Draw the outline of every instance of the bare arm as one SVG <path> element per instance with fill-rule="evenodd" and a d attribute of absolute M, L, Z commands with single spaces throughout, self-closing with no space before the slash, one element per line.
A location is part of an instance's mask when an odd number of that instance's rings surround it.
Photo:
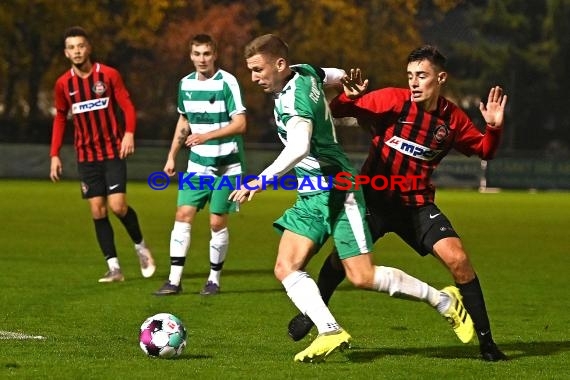
<path fill-rule="evenodd" d="M 167 161 L 163 170 L 166 173 L 170 176 L 173 176 L 175 173 L 175 160 L 178 153 L 181 147 L 184 146 L 186 139 L 191 131 L 190 126 L 187 119 L 184 115 L 179 115 L 179 118 L 177 122 L 175 131 L 171 145 L 170 150 L 168 154 Z"/>

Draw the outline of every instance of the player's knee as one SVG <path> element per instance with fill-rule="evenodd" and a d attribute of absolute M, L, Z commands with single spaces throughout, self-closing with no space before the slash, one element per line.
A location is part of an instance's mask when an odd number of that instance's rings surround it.
<path fill-rule="evenodd" d="M 347 278 L 355 287 L 359 288 L 368 289 L 372 287 L 374 280 L 374 276 L 373 272 L 367 271 L 347 271 L 346 274 Z"/>
<path fill-rule="evenodd" d="M 110 204 L 109 207 L 115 216 L 116 215 L 117 217 L 121 217 L 125 216 L 128 210 L 128 206 L 125 204 Z"/>
<path fill-rule="evenodd" d="M 226 229 L 226 227 L 225 223 L 221 223 L 213 222 L 211 224 L 210 222 L 210 227 L 211 231 L 216 232 L 222 231 L 222 230 Z"/>
<path fill-rule="evenodd" d="M 178 208 L 175 215 L 175 220 L 181 222 L 191 223 L 192 221 L 192 214 L 188 211 L 182 208 Z"/>
<path fill-rule="evenodd" d="M 278 260 L 275 264 L 274 269 L 274 275 L 278 281 L 283 281 L 291 271 L 289 270 L 287 265 L 281 261 Z"/>
<path fill-rule="evenodd" d="M 91 209 L 92 218 L 95 219 L 101 219 L 107 217 L 107 209 L 105 205 L 100 205 L 102 206 L 92 206 Z"/>
<path fill-rule="evenodd" d="M 467 255 L 464 251 L 458 251 L 453 254 L 446 257 L 445 262 L 448 267 L 452 273 L 456 273 L 467 272 L 472 271 L 472 267 L 469 259 Z"/>

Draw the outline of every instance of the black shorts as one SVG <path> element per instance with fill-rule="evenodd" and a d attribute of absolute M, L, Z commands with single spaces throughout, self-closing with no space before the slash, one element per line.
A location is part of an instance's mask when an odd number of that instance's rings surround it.
<path fill-rule="evenodd" d="M 108 160 L 95 162 L 82 162 L 78 163 L 78 172 L 81 183 L 81 188 L 82 198 L 87 199 L 100 196 L 105 196 L 116 193 L 126 193 L 126 184 L 127 178 L 126 161 L 119 159 Z"/>
<path fill-rule="evenodd" d="M 388 232 L 394 232 L 419 254 L 424 256 L 433 252 L 433 245 L 441 239 L 449 237 L 459 237 L 448 219 L 435 204 L 429 204 L 418 207 L 412 207 L 403 205 L 396 200 L 394 201 L 373 199 L 368 197 L 374 197 L 374 192 L 370 192 L 367 197 L 367 218 L 374 243 Z"/>

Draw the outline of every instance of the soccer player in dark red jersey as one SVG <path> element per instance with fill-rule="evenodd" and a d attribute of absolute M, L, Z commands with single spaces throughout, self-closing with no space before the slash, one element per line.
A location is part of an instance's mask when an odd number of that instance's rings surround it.
<path fill-rule="evenodd" d="M 57 79 L 55 86 L 55 101 L 56 115 L 54 119 L 50 154 L 51 158 L 50 173 L 51 180 L 57 182 L 62 174 L 62 164 L 59 154 L 63 139 L 68 113 L 72 116 L 74 127 L 74 139 L 82 196 L 88 200 L 94 222 L 97 240 L 108 264 L 108 272 L 98 281 L 104 283 L 115 282 L 124 280 L 117 256 L 113 230 L 108 218 L 108 207 L 119 218 L 135 245 L 135 250 L 139 258 L 142 276 L 151 278 L 156 268 L 150 251 L 145 245 L 136 212 L 126 202 L 126 157 L 134 153 L 134 135 L 136 124 L 135 109 L 119 72 L 113 68 L 96 62 L 92 62 L 90 56 L 92 50 L 87 33 L 83 28 L 75 26 L 68 29 L 64 35 L 64 53 L 71 63 L 71 68 Z M 124 129 L 117 119 L 117 106 L 121 108 L 125 122 Z"/>
<path fill-rule="evenodd" d="M 499 145 L 504 121 L 504 113 L 507 97 L 500 86 L 491 87 L 486 105 L 481 101 L 480 110 L 487 124 L 483 134 L 459 107 L 440 95 L 441 87 L 447 79 L 445 68 L 446 59 L 435 47 L 427 45 L 414 50 L 408 57 L 407 70 L 409 89 L 397 88 L 384 88 L 364 94 L 369 81 L 362 81 L 360 70 L 352 70 L 343 80 L 344 92 L 331 101 L 331 110 L 334 117 L 355 117 L 361 126 L 367 126 L 373 134 L 368 156 L 361 170 L 361 174 L 370 176 L 381 175 L 388 177 L 399 175 L 415 179 L 405 186 L 379 191 L 365 185 L 364 190 L 369 214 L 368 221 L 375 242 L 388 232 L 394 232 L 423 257 L 428 254 L 436 256 L 450 271 L 462 295 L 464 304 L 473 320 L 479 341 L 482 358 L 488 361 L 507 360 L 506 356 L 499 349 L 493 340 L 483 295 L 478 278 L 458 235 L 449 220 L 434 203 L 435 189 L 430 176 L 450 150 L 454 149 L 468 156 L 476 155 L 485 160 L 492 159 Z M 318 286 L 326 303 L 345 275 L 334 251 L 325 262 L 319 273 Z M 289 323 L 289 335 L 296 341 L 308 334 L 313 322 L 300 313 Z"/>

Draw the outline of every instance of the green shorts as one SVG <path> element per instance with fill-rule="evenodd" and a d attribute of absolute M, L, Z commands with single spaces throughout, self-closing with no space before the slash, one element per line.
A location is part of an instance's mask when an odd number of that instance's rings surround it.
<path fill-rule="evenodd" d="M 312 195 L 299 195 L 293 207 L 286 210 L 282 216 L 272 224 L 280 232 L 287 230 L 311 239 L 319 247 L 325 243 L 329 236 L 332 236 L 340 258 L 343 259 L 371 252 L 373 245 L 370 232 L 366 220 L 366 210 L 364 198 L 361 191 L 344 191 L 333 189 L 333 190 Z"/>
<path fill-rule="evenodd" d="M 210 213 L 217 214 L 227 214 L 236 210 L 236 206 L 235 202 L 229 201 L 228 198 L 231 193 L 236 187 L 237 176 L 214 177 L 210 176 L 202 177 L 194 176 L 188 180 L 192 185 L 192 187 L 184 182 L 183 189 L 178 191 L 177 206 L 194 206 L 199 210 L 203 209 L 208 201 Z"/>

